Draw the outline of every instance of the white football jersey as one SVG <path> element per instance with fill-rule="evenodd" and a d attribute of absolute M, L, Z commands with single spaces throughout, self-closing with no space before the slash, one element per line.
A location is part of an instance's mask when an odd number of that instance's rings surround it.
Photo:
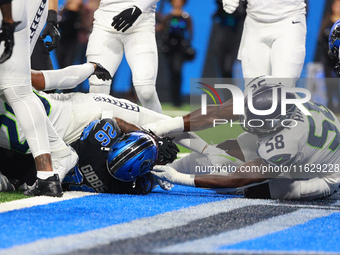
<path fill-rule="evenodd" d="M 135 5 L 139 7 L 143 12 L 155 12 L 156 8 L 156 4 L 159 0 L 101 0 L 99 8 L 106 11 L 119 12 L 120 12 Z"/>
<path fill-rule="evenodd" d="M 310 102 L 303 104 L 312 115 L 306 116 L 299 109 L 294 119 L 296 121 L 290 123 L 291 127 L 285 128 L 279 132 L 258 140 L 259 145 L 258 154 L 264 162 L 271 166 L 285 166 L 286 171 L 284 175 L 293 178 L 309 178 L 330 176 L 336 174 L 340 177 L 340 124 L 336 116 L 324 106 Z"/>
<path fill-rule="evenodd" d="M 110 112 L 112 117 L 116 117 L 138 125 L 143 125 L 152 121 L 165 118 L 162 115 L 141 107 L 127 100 L 115 98 L 109 95 L 88 93 L 51 94 L 41 92 L 37 93 L 37 94 L 42 103 L 49 118 L 56 131 L 63 140 L 67 143 L 71 143 L 79 139 L 83 130 L 91 121 L 102 118 L 102 114 Z M 20 125 L 15 116 L 11 107 L 0 98 L 0 147 L 17 151 L 23 153 L 30 153 L 29 148 Z"/>
<path fill-rule="evenodd" d="M 306 5 L 304 0 L 248 0 L 247 11 L 247 15 L 256 20 L 262 22 L 273 22 L 281 20 L 290 17 L 294 18 L 294 16 L 301 14 L 306 14 Z"/>

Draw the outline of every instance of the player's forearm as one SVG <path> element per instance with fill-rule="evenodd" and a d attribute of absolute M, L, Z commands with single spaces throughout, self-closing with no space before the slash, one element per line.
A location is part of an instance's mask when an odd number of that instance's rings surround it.
<path fill-rule="evenodd" d="M 2 18 L 4 22 L 11 23 L 13 23 L 12 13 L 11 0 L 4 0 L 0 2 L 1 3 L 0 7 L 3 18 Z"/>
<path fill-rule="evenodd" d="M 86 64 L 69 66 L 63 69 L 55 70 L 41 71 L 41 73 L 44 77 L 44 83 L 42 84 L 39 78 L 40 84 L 32 76 L 32 86 L 39 90 L 70 89 L 74 88 L 85 80 L 91 75 L 92 75 L 95 70 L 95 64 L 87 63 Z"/>
<path fill-rule="evenodd" d="M 49 10 L 53 10 L 57 12 L 58 12 L 58 0 L 49 0 Z"/>
<path fill-rule="evenodd" d="M 116 119 L 115 117 L 117 124 L 123 133 L 130 132 L 132 132 L 137 131 L 142 129 L 136 125 L 133 124 L 125 121 L 121 119 L 117 118 Z"/>
<path fill-rule="evenodd" d="M 158 2 L 160 0 L 140 0 L 134 5 L 136 6 L 143 12 L 147 10 L 150 7 Z"/>
<path fill-rule="evenodd" d="M 196 187 L 203 188 L 233 188 L 242 187 L 250 184 L 257 183 L 276 177 L 279 173 L 272 173 L 263 171 L 263 168 L 266 164 L 259 158 L 247 162 L 241 166 L 237 167 L 236 171 L 227 175 L 196 175 L 194 181 Z"/>
<path fill-rule="evenodd" d="M 220 106 L 207 106 L 207 109 L 206 114 L 202 115 L 202 108 L 198 109 L 187 115 L 183 116 L 184 127 L 184 131 L 197 131 L 213 127 L 214 120 L 216 119 L 237 120 L 238 120 L 239 116 L 237 115 L 233 115 L 233 100 L 231 99 Z"/>

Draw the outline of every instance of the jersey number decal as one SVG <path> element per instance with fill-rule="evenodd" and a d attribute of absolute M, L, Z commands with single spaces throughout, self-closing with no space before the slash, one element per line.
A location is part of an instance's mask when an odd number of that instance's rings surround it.
<path fill-rule="evenodd" d="M 95 135 L 95 137 L 97 141 L 101 142 L 101 145 L 105 147 L 106 146 L 110 143 L 111 139 L 115 138 L 117 133 L 116 132 L 113 127 L 110 123 L 106 122 L 104 126 L 103 125 L 103 130 L 98 131 Z M 104 132 L 105 131 L 107 132 Z"/>
<path fill-rule="evenodd" d="M 283 135 L 279 134 L 281 135 L 278 135 L 274 137 L 274 142 L 271 142 L 273 139 L 272 137 L 268 142 L 265 143 L 266 147 L 270 147 L 266 152 L 268 153 L 274 150 L 274 148 L 277 149 L 283 149 L 285 146 L 283 139 Z"/>

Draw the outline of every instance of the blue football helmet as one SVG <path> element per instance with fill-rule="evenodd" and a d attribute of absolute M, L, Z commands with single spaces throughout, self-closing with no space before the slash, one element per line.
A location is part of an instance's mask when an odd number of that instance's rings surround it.
<path fill-rule="evenodd" d="M 121 181 L 127 182 L 135 180 L 138 176 L 142 176 L 151 170 L 154 165 L 156 159 L 158 155 L 158 148 L 156 140 L 150 135 L 144 132 L 140 131 L 123 133 L 111 147 L 107 157 L 107 168 L 110 174 L 115 178 Z"/>
<path fill-rule="evenodd" d="M 245 98 L 245 114 L 240 117 L 240 122 L 244 122 L 244 125 L 241 125 L 244 130 L 248 132 L 256 135 L 262 137 L 274 133 L 281 131 L 284 127 L 282 125 L 282 121 L 287 120 L 284 122 L 285 126 L 289 125 L 289 120 L 294 119 L 296 113 L 298 109 L 295 104 L 288 104 L 286 107 L 286 115 L 281 115 L 281 93 L 282 85 L 262 85 L 253 91 L 252 96 L 253 107 L 257 110 L 267 110 L 271 109 L 272 105 L 276 103 L 276 108 L 274 112 L 268 115 L 257 115 L 251 112 L 248 105 L 248 99 L 249 93 Z M 288 99 L 292 99 L 297 98 L 296 93 L 287 93 L 286 96 Z M 277 102 L 273 102 L 273 91 L 275 88 L 277 91 Z"/>
<path fill-rule="evenodd" d="M 340 76 L 340 68 L 339 57 L 340 37 L 340 20 L 336 21 L 338 22 L 335 22 L 331 29 L 329 36 L 329 50 L 328 54 L 331 59 L 332 60 L 334 69 L 337 75 Z"/>

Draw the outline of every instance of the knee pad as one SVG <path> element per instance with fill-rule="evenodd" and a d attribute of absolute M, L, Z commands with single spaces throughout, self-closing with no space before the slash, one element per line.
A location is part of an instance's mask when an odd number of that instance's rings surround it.
<path fill-rule="evenodd" d="M 157 97 L 157 93 L 154 85 L 145 85 L 141 86 L 135 86 L 135 89 L 139 99 L 141 102 L 144 101 L 149 101 L 153 99 L 153 97 Z"/>

